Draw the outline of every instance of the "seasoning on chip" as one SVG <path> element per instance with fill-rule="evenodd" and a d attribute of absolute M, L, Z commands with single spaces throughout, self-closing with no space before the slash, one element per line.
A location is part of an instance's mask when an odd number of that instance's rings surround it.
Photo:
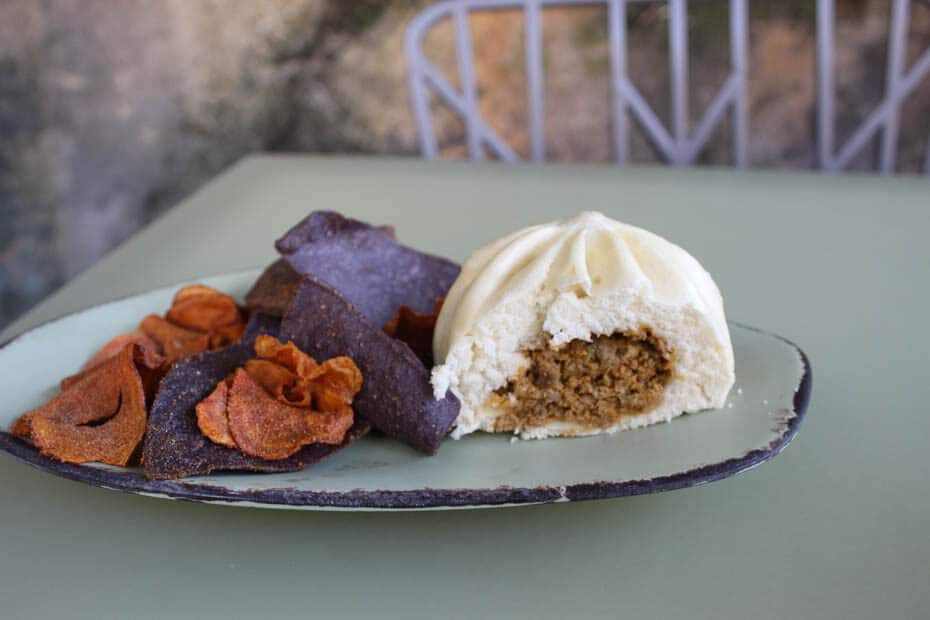
<path fill-rule="evenodd" d="M 394 315 L 383 327 L 386 334 L 408 345 L 427 368 L 431 368 L 433 364 L 432 341 L 437 319 L 443 305 L 443 298 L 438 298 L 435 302 L 431 313 L 427 315 L 420 314 L 408 306 L 401 306 Z"/>
<path fill-rule="evenodd" d="M 154 315 L 146 316 L 140 325 L 140 330 L 158 345 L 161 353 L 171 363 L 189 355 L 224 346 L 239 339 L 244 329 L 245 323 L 241 311 L 232 297 L 204 285 L 193 285 L 179 290 L 164 318 Z"/>
<path fill-rule="evenodd" d="M 270 460 L 286 458 L 305 445 L 318 443 L 339 444 L 353 423 L 352 399 L 362 385 L 362 375 L 349 358 L 334 358 L 321 365 L 291 343 L 283 344 L 270 335 L 259 335 L 255 341 L 255 353 L 264 359 L 250 360 L 232 376 L 219 382 L 215 390 L 195 407 L 198 426 L 205 436 L 222 445 L 237 448 L 246 454 Z"/>
<path fill-rule="evenodd" d="M 121 466 L 127 465 L 143 437 L 146 426 L 145 389 L 139 366 L 145 364 L 147 357 L 138 344 L 131 343 L 125 346 L 119 353 L 96 366 L 47 404 L 23 415 L 13 427 L 14 433 L 29 438 L 43 455 L 70 463 L 98 462 Z"/>
<path fill-rule="evenodd" d="M 215 443 L 232 448 L 236 448 L 236 443 L 230 433 L 227 412 L 230 378 L 229 377 L 219 382 L 212 393 L 196 405 L 195 410 L 198 427 L 205 436 Z"/>
<path fill-rule="evenodd" d="M 203 353 L 178 361 L 161 382 L 158 393 L 151 408 L 143 449 L 143 463 L 146 476 L 151 479 L 171 479 L 207 474 L 213 471 L 237 471 L 282 472 L 300 470 L 345 447 L 368 432 L 369 424 L 357 418 L 339 445 L 315 444 L 305 446 L 289 457 L 278 460 L 269 460 L 247 455 L 239 450 L 216 443 L 204 435 L 198 426 L 195 407 L 216 390 L 219 384 L 254 357 L 254 342 L 260 334 L 277 334 L 278 319 L 256 312 L 250 321 L 245 333 L 240 341 L 218 350 Z"/>
<path fill-rule="evenodd" d="M 435 453 L 458 414 L 458 401 L 451 393 L 439 401 L 433 397 L 429 371 L 407 345 L 386 335 L 379 324 L 372 324 L 356 307 L 329 285 L 312 277 L 304 277 L 296 293 L 291 307 L 280 326 L 282 339 L 291 341 L 302 351 L 318 359 L 346 356 L 352 359 L 361 371 L 365 380 L 352 406 L 357 416 L 365 419 L 374 427 L 418 449 L 431 454 Z"/>
<path fill-rule="evenodd" d="M 277 249 L 296 271 L 303 275 L 309 275 L 333 288 L 357 308 L 369 322 L 380 327 L 391 319 L 399 307 L 406 306 L 421 314 L 429 314 L 436 299 L 444 296 L 459 273 L 459 266 L 449 260 L 421 252 L 399 243 L 386 230 L 328 211 L 319 211 L 311 213 L 276 242 Z"/>
<path fill-rule="evenodd" d="M 297 375 L 286 367 L 269 360 L 261 359 L 254 359 L 247 361 L 244 367 L 251 377 L 256 381 L 270 394 L 287 404 L 310 407 L 312 397 L 309 391 L 303 389 L 298 380 Z"/>
<path fill-rule="evenodd" d="M 166 313 L 165 318 L 176 325 L 203 332 L 210 332 L 231 324 L 241 323 L 239 308 L 234 300 L 229 296 L 202 285 L 196 285 L 178 290 L 171 307 Z"/>
<path fill-rule="evenodd" d="M 310 408 L 296 407 L 285 404 L 270 395 L 242 368 L 235 373 L 228 395 L 228 421 L 230 433 L 239 449 L 249 455 L 271 460 L 287 458 L 307 444 L 320 444 L 339 445 L 353 423 L 353 410 L 347 405 L 336 411 L 316 411 Z"/>
<path fill-rule="evenodd" d="M 145 317 L 140 324 L 140 330 L 155 342 L 166 359 L 171 362 L 209 349 L 210 337 L 208 333 L 190 330 L 174 324 L 159 316 L 153 314 Z"/>
<path fill-rule="evenodd" d="M 138 344 L 143 347 L 146 351 L 157 352 L 159 348 L 153 340 L 140 331 L 130 333 L 118 336 L 109 341 L 88 360 L 81 369 L 82 372 L 92 369 L 104 361 L 116 355 L 128 344 Z"/>

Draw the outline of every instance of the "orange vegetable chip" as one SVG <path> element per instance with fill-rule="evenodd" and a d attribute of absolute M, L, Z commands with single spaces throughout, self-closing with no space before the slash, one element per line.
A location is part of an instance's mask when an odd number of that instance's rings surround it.
<path fill-rule="evenodd" d="M 263 334 L 257 337 L 255 344 L 255 351 L 258 356 L 268 360 L 284 367 L 299 377 L 307 377 L 319 367 L 315 360 L 310 356 L 303 352 L 292 343 L 283 344 L 272 336 Z"/>
<path fill-rule="evenodd" d="M 220 382 L 208 397 L 196 405 L 195 410 L 198 426 L 201 432 L 213 442 L 235 449 L 236 444 L 229 431 L 227 411 L 229 379 Z"/>
<path fill-rule="evenodd" d="M 347 357 L 337 357 L 326 361 L 321 365 L 308 377 L 304 379 L 309 386 L 313 397 L 313 407 L 322 411 L 337 411 L 350 405 L 361 388 L 363 379 L 361 372 L 353 361 Z"/>
<path fill-rule="evenodd" d="M 28 435 L 43 455 L 66 462 L 79 463 L 93 461 L 122 466 L 128 463 L 144 434 L 146 425 L 145 390 L 135 361 L 146 357 L 136 344 L 131 344 L 124 347 L 119 354 L 100 364 L 47 404 L 23 415 L 13 429 L 21 432 L 28 430 Z"/>
<path fill-rule="evenodd" d="M 177 291 L 172 301 L 172 305 L 174 305 L 189 298 L 202 295 L 220 295 L 225 296 L 225 294 L 211 287 L 201 284 L 194 284 L 182 288 Z"/>
<path fill-rule="evenodd" d="M 173 363 L 181 358 L 208 350 L 210 338 L 208 333 L 195 331 L 178 326 L 161 317 L 153 314 L 146 317 L 140 324 L 140 330 L 158 344 L 162 354 L 169 363 Z"/>
<path fill-rule="evenodd" d="M 297 406 L 312 407 L 321 411 L 336 411 L 351 404 L 356 393 L 360 390 L 362 382 L 361 372 L 350 358 L 344 357 L 331 358 L 321 365 L 291 342 L 283 344 L 272 336 L 262 335 L 256 339 L 255 346 L 256 354 L 265 359 L 247 362 L 246 369 L 268 392 L 286 404 Z M 290 377 L 271 367 L 271 363 L 285 368 L 292 373 Z"/>
<path fill-rule="evenodd" d="M 179 326 L 199 331 L 210 332 L 224 326 L 232 324 L 243 323 L 240 311 L 234 299 L 223 293 L 202 285 L 195 285 L 178 291 L 171 307 L 166 314 L 165 318 Z"/>
<path fill-rule="evenodd" d="M 386 334 L 407 344 L 429 369 L 433 364 L 432 343 L 435 325 L 442 307 L 444 298 L 436 298 L 431 314 L 420 314 L 408 306 L 404 305 L 400 306 L 393 317 L 383 327 Z"/>
<path fill-rule="evenodd" d="M 111 359 L 120 353 L 127 345 L 134 344 L 139 345 L 135 354 L 138 358 L 137 363 L 145 385 L 147 398 L 153 395 L 154 390 L 157 386 L 157 381 L 164 373 L 166 369 L 165 360 L 158 352 L 160 347 L 150 338 L 141 332 L 134 332 L 129 334 L 118 336 L 107 343 L 85 363 L 80 372 L 65 378 L 60 382 L 60 387 L 63 392 L 86 376 L 104 362 Z"/>
<path fill-rule="evenodd" d="M 86 371 L 93 368 L 102 362 L 116 355 L 128 344 L 139 344 L 145 349 L 154 353 L 158 352 L 158 345 L 150 338 L 141 331 L 137 331 L 129 334 L 121 335 L 114 338 L 107 343 L 99 350 L 82 366 L 81 370 Z"/>
<path fill-rule="evenodd" d="M 301 407 L 309 407 L 312 403 L 312 396 L 309 390 L 305 389 L 298 381 L 298 376 L 283 366 L 268 360 L 254 359 L 246 362 L 245 369 L 253 379 L 261 385 L 267 393 L 275 397 L 285 404 Z"/>
<path fill-rule="evenodd" d="M 118 375 L 121 361 L 120 356 L 114 356 L 94 368 L 74 376 L 67 386 L 63 386 L 61 394 L 44 405 L 22 415 L 13 425 L 12 432 L 18 436 L 29 437 L 32 432 L 32 419 L 39 417 L 49 418 L 66 424 L 79 425 L 94 422 L 114 415 L 119 403 L 119 384 L 112 379 Z"/>
<path fill-rule="evenodd" d="M 319 412 L 282 403 L 267 393 L 245 370 L 240 368 L 236 371 L 228 396 L 227 416 L 230 433 L 241 451 L 248 455 L 270 460 L 282 459 L 292 455 L 305 445 L 318 443 L 334 445 L 341 443 L 346 433 L 353 425 L 353 412 L 348 406 L 334 412 Z"/>
<path fill-rule="evenodd" d="M 210 332 L 209 345 L 211 350 L 216 349 L 239 340 L 244 333 L 246 324 L 241 320 L 227 325 L 220 326 Z"/>

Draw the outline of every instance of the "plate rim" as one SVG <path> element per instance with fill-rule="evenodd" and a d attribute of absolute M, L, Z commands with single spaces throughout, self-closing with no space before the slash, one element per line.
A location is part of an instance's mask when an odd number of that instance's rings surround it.
<path fill-rule="evenodd" d="M 736 321 L 727 321 L 733 325 L 779 340 L 793 348 L 800 358 L 804 370 L 793 395 L 791 412 L 778 420 L 780 432 L 765 446 L 754 448 L 734 457 L 660 477 L 620 481 L 601 480 L 561 486 L 514 487 L 507 485 L 484 488 L 430 488 L 400 490 L 358 489 L 347 491 L 310 491 L 287 487 L 235 490 L 212 484 L 147 479 L 141 474 L 130 471 L 119 471 L 60 462 L 43 456 L 29 443 L 5 431 L 0 431 L 0 450 L 28 465 L 60 477 L 107 489 L 143 495 L 199 502 L 274 508 L 356 510 L 407 510 L 499 507 L 616 498 L 670 491 L 700 485 L 730 477 L 755 467 L 779 454 L 795 438 L 806 415 L 812 391 L 812 370 L 808 356 L 798 345 L 783 336 Z M 121 297 L 68 313 L 37 325 L 1 343 L 0 350 L 21 338 L 49 324 L 113 303 L 118 303 L 143 294 L 183 285 L 179 283 Z M 207 276 L 198 279 L 242 275 L 256 271 L 260 267 Z"/>

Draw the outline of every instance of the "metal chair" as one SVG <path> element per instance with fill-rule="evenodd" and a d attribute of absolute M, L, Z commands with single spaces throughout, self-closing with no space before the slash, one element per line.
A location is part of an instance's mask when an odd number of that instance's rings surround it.
<path fill-rule="evenodd" d="M 748 164 L 748 114 L 746 92 L 748 65 L 748 13 L 746 0 L 729 0 L 730 75 L 697 125 L 690 126 L 688 105 L 687 0 L 444 0 L 424 10 L 413 19 L 406 32 L 405 49 L 412 102 L 423 156 L 432 159 L 439 155 L 430 110 L 431 95 L 439 96 L 464 122 L 469 158 L 484 159 L 486 148 L 503 161 L 516 161 L 519 155 L 494 132 L 479 112 L 468 19 L 473 10 L 522 9 L 525 17 L 525 46 L 530 157 L 534 161 L 545 160 L 541 11 L 547 7 L 606 6 L 609 32 L 612 142 L 615 162 L 622 164 L 629 160 L 630 112 L 663 157 L 674 166 L 692 165 L 728 112 L 732 115 L 732 160 L 738 168 Z M 818 92 L 817 108 L 819 165 L 825 170 L 845 170 L 879 129 L 882 133 L 879 170 L 886 174 L 894 172 L 901 103 L 930 72 L 930 50 L 925 51 L 907 72 L 904 67 L 910 0 L 894 0 L 889 38 L 888 65 L 884 100 L 862 123 L 849 140 L 836 152 L 834 133 L 835 128 L 833 62 L 834 0 L 817 0 Z M 630 79 L 627 70 L 626 9 L 631 2 L 668 2 L 671 88 L 671 130 L 664 125 Z M 447 17 L 454 24 L 456 57 L 461 90 L 457 90 L 433 63 L 424 57 L 422 46 L 427 30 Z M 930 176 L 930 144 L 924 170 Z"/>
<path fill-rule="evenodd" d="M 833 60 L 835 16 L 835 0 L 818 0 L 817 14 L 818 58 L 818 136 L 819 164 L 824 170 L 835 171 L 846 169 L 878 131 L 882 131 L 879 156 L 879 169 L 882 174 L 892 174 L 895 170 L 899 131 L 900 108 L 904 99 L 911 95 L 918 84 L 930 74 L 930 49 L 925 50 L 908 71 L 904 67 L 911 0 L 893 0 L 890 25 L 884 97 L 877 107 L 869 114 L 839 150 L 835 151 L 834 77 Z M 930 142 L 929 140 L 924 165 L 924 173 L 930 176 Z"/>

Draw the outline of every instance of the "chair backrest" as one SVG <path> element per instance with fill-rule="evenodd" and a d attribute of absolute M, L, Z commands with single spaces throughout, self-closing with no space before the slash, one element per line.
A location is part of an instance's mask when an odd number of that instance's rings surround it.
<path fill-rule="evenodd" d="M 628 159 L 630 111 L 661 155 L 672 165 L 687 165 L 694 162 L 729 110 L 733 117 L 732 148 L 734 166 L 745 166 L 747 156 L 748 122 L 745 97 L 747 61 L 747 0 L 729 0 L 731 73 L 696 126 L 690 127 L 688 69 L 687 0 L 669 0 L 669 23 L 671 94 L 671 129 L 665 126 L 630 79 L 627 69 L 626 7 L 631 2 L 657 0 L 457 0 L 438 3 L 421 12 L 409 25 L 406 37 L 406 53 L 412 101 L 418 127 L 422 154 L 428 158 L 437 157 L 438 150 L 430 112 L 430 93 L 434 93 L 464 120 L 469 158 L 483 159 L 485 146 L 503 160 L 514 161 L 519 157 L 489 126 L 478 110 L 470 30 L 468 26 L 469 13 L 476 10 L 522 9 L 525 16 L 525 47 L 529 136 L 531 160 L 545 160 L 542 33 L 540 13 L 547 6 L 607 6 L 610 57 L 612 137 L 614 157 L 619 164 Z M 461 90 L 456 90 L 434 64 L 423 56 L 422 43 L 429 28 L 448 16 L 454 24 L 456 53 Z"/>
<path fill-rule="evenodd" d="M 540 161 L 546 159 L 543 86 L 544 82 L 541 13 L 546 7 L 587 6 L 607 6 L 611 92 L 612 147 L 615 161 L 623 165 L 629 157 L 630 113 L 663 158 L 673 165 L 683 166 L 694 163 L 728 112 L 731 116 L 731 163 L 739 168 L 748 164 L 748 105 L 746 92 L 748 69 L 748 0 L 727 0 L 729 8 L 730 73 L 700 120 L 693 127 L 689 121 L 688 18 L 687 0 L 447 0 L 428 7 L 414 18 L 407 29 L 405 47 L 412 104 L 419 133 L 421 152 L 425 158 L 437 158 L 438 147 L 431 116 L 430 98 L 435 95 L 463 120 L 469 158 L 484 159 L 486 149 L 505 162 L 521 158 L 490 126 L 479 110 L 469 19 L 470 12 L 500 9 L 520 9 L 524 12 L 528 126 L 531 160 Z M 894 171 L 901 103 L 930 72 L 930 48 L 906 71 L 904 66 L 910 0 L 893 0 L 889 39 L 885 98 L 837 152 L 835 148 L 834 79 L 833 62 L 834 0 L 817 0 L 818 95 L 817 110 L 819 165 L 826 170 L 844 170 L 880 129 L 882 133 L 879 169 L 886 174 Z M 671 128 L 665 126 L 631 80 L 627 70 L 627 5 L 639 2 L 667 2 L 668 8 Z M 423 41 L 430 28 L 449 17 L 454 27 L 459 90 L 423 54 Z M 924 170 L 930 176 L 930 143 Z"/>
<path fill-rule="evenodd" d="M 874 137 L 878 131 L 882 131 L 878 168 L 884 175 L 895 172 L 901 104 L 930 73 L 930 48 L 924 51 L 909 69 L 905 68 L 910 6 L 911 0 L 893 0 L 888 40 L 884 95 L 882 100 L 839 149 L 835 149 L 834 71 L 833 61 L 835 17 L 835 0 L 818 0 L 817 15 L 818 58 L 818 138 L 819 164 L 824 170 L 836 171 L 848 168 L 853 160 Z M 924 173 L 930 176 L 930 142 L 929 140 L 924 165 Z"/>

